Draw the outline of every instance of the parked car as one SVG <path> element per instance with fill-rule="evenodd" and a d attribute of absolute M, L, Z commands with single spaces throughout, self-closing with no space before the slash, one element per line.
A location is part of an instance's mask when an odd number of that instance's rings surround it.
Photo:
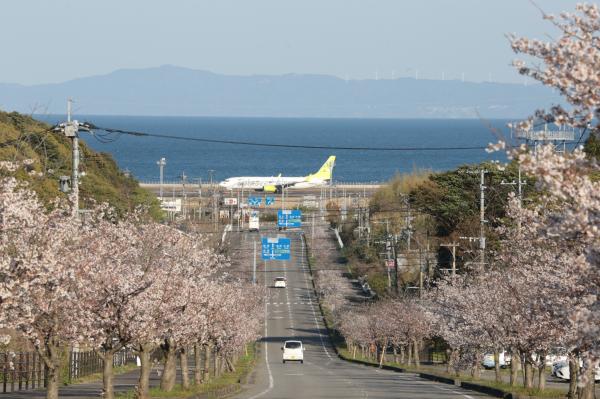
<path fill-rule="evenodd" d="M 284 346 L 281 348 L 283 352 L 283 361 L 284 365 L 287 361 L 298 361 L 303 364 L 303 354 L 305 349 L 301 341 L 295 341 L 289 340 L 291 341 L 285 341 Z"/>
<path fill-rule="evenodd" d="M 286 288 L 286 278 L 284 277 L 276 277 L 274 280 L 274 287 L 277 288 Z"/>
<path fill-rule="evenodd" d="M 495 367 L 495 363 L 494 354 L 492 353 L 486 353 L 484 356 L 482 363 L 483 367 L 487 369 L 492 369 Z M 510 361 L 509 355 L 505 352 L 500 352 L 499 357 L 499 364 L 501 368 L 506 368 Z"/>
<path fill-rule="evenodd" d="M 568 360 L 562 360 L 555 362 L 552 366 L 552 375 L 560 379 L 565 380 L 570 380 L 570 369 Z M 600 381 L 600 367 L 596 367 L 594 377 L 595 381 Z M 580 360 L 580 366 L 582 363 Z"/>

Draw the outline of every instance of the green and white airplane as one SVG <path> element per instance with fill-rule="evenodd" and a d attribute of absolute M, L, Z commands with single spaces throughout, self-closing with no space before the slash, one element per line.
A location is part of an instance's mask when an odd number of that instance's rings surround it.
<path fill-rule="evenodd" d="M 336 157 L 332 155 L 327 160 L 316 173 L 301 177 L 286 177 L 282 176 L 262 177 L 231 177 L 218 184 L 222 187 L 230 190 L 237 189 L 245 189 L 273 193 L 281 193 L 283 189 L 306 188 L 328 185 L 331 180 Z"/>

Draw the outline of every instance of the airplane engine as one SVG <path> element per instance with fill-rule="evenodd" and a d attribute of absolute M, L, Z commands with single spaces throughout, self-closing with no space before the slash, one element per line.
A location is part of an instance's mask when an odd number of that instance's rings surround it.
<path fill-rule="evenodd" d="M 264 185 L 262 191 L 270 193 L 276 193 L 280 191 L 277 186 L 273 185 L 266 185 L 265 187 Z"/>

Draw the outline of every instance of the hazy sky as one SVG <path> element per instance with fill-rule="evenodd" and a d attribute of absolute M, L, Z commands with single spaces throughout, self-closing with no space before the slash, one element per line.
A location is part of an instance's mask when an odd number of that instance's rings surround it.
<path fill-rule="evenodd" d="M 541 38 L 556 34 L 551 25 L 542 19 L 538 10 L 527 0 L 192 0 L 0 0 L 0 44 L 2 51 L 0 62 L 0 82 L 30 84 L 62 81 L 91 75 L 108 73 L 116 69 L 148 67 L 170 64 L 229 74 L 321 73 L 354 79 L 411 76 L 418 70 L 419 77 L 441 79 L 459 78 L 464 71 L 467 80 L 480 81 L 523 82 L 510 64 L 514 56 L 504 35 L 510 32 Z M 554 13 L 572 9 L 579 0 L 536 0 L 547 12 Z"/>

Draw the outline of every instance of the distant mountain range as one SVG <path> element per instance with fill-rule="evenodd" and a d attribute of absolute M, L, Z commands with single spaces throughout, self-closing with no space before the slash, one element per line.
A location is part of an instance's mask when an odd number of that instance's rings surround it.
<path fill-rule="evenodd" d="M 549 106 L 561 100 L 549 89 L 539 85 L 525 85 L 497 83 L 477 83 L 452 80 L 418 80 L 411 78 L 376 80 L 344 80 L 333 76 L 300 74 L 239 76 L 225 75 L 173 66 L 162 66 L 156 68 L 119 70 L 105 75 L 82 78 L 61 83 L 26 86 L 15 84 L 0 84 L 0 109 L 11 111 L 64 114 L 66 97 L 75 98 L 80 113 L 119 115 L 288 117 L 350 117 L 373 118 L 477 118 L 519 118 L 529 115 L 536 109 Z"/>

